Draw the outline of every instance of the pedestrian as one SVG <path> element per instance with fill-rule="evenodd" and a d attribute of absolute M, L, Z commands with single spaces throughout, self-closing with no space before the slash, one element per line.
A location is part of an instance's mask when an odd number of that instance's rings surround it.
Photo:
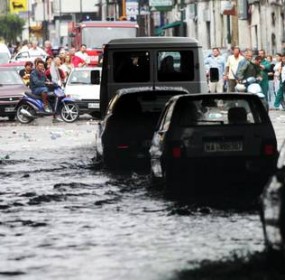
<path fill-rule="evenodd" d="M 220 53 L 220 52 L 219 48 L 216 48 L 216 47 L 212 49 L 212 55 L 208 56 L 205 60 L 204 62 L 207 69 L 209 69 L 208 75 L 210 75 L 211 71 L 211 69 L 216 68 L 218 71 L 218 81 L 209 81 L 209 91 L 212 93 L 221 93 L 225 90 L 223 90 L 224 84 L 224 79 L 225 67 L 226 63 L 225 59 Z"/>
<path fill-rule="evenodd" d="M 64 71 L 60 68 L 61 66 L 61 58 L 58 56 L 56 56 L 51 63 L 50 67 L 47 69 L 45 73 L 48 79 L 54 83 L 61 87 L 64 84 L 65 80 L 65 75 Z"/>
<path fill-rule="evenodd" d="M 30 83 L 30 75 L 33 69 L 33 63 L 31 61 L 27 61 L 25 64 L 25 68 L 20 70 L 19 73 L 19 74 L 21 77 L 26 86 L 29 87 Z"/>
<path fill-rule="evenodd" d="M 280 104 L 285 111 L 285 105 L 283 93 L 284 93 L 285 72 L 285 56 L 283 53 L 281 63 L 278 69 L 278 71 L 280 74 L 280 80 L 279 87 L 277 91 L 274 104 L 274 109 L 276 110 L 280 110 Z"/>
<path fill-rule="evenodd" d="M 268 101 L 269 109 L 273 108 L 274 106 L 275 97 L 274 86 L 274 72 L 275 62 L 273 61 L 273 57 L 271 55 L 267 55 L 266 59 L 270 64 L 270 69 L 268 73 Z"/>
<path fill-rule="evenodd" d="M 277 92 L 280 86 L 281 72 L 282 57 L 281 53 L 277 53 L 275 56 L 275 60 L 274 71 L 274 88 L 275 98 L 277 94 Z"/>
<path fill-rule="evenodd" d="M 72 62 L 75 68 L 76 67 L 80 67 L 87 66 L 90 62 L 90 58 L 87 53 L 86 50 L 87 48 L 85 44 L 82 44 L 79 51 L 77 51 L 74 55 Z"/>
<path fill-rule="evenodd" d="M 53 60 L 53 56 L 47 56 L 45 62 L 45 68 L 46 70 L 49 69 L 50 66 Z"/>
<path fill-rule="evenodd" d="M 268 93 L 269 87 L 268 72 L 270 71 L 271 67 L 270 63 L 266 60 L 266 57 L 265 50 L 262 49 L 258 51 L 258 55 L 262 58 L 260 66 L 262 79 L 260 82 L 260 85 L 262 89 L 264 95 L 267 101 L 268 102 L 269 102 Z"/>
<path fill-rule="evenodd" d="M 244 58 L 239 62 L 237 70 L 236 75 L 237 82 L 241 82 L 245 79 L 250 78 L 248 77 L 253 77 L 257 79 L 261 79 L 261 70 L 259 65 L 261 61 L 261 59 L 260 57 L 256 57 L 255 60 L 252 60 L 253 56 L 253 54 L 252 50 L 248 49 L 244 52 Z"/>
<path fill-rule="evenodd" d="M 64 71 L 65 75 L 66 79 L 65 77 L 65 83 L 67 79 L 71 72 L 74 67 L 73 63 L 71 61 L 71 57 L 69 53 L 66 53 L 64 61 L 60 67 L 60 69 Z"/>
<path fill-rule="evenodd" d="M 240 48 L 237 46 L 236 45 L 233 49 L 233 54 L 228 57 L 226 64 L 226 68 L 224 76 L 224 79 L 227 81 L 228 85 L 227 91 L 229 92 L 233 92 L 237 91 L 235 89 L 237 83 L 236 78 L 236 74 L 239 62 L 244 58 L 241 53 Z"/>
<path fill-rule="evenodd" d="M 37 57 L 43 57 L 47 55 L 45 51 L 42 48 L 38 47 L 38 43 L 37 41 L 33 41 L 32 44 L 31 48 L 29 48 L 29 50 L 30 56 Z"/>
<path fill-rule="evenodd" d="M 52 46 L 50 41 L 48 40 L 47 39 L 44 43 L 44 50 L 47 54 L 49 56 L 53 56 Z"/>

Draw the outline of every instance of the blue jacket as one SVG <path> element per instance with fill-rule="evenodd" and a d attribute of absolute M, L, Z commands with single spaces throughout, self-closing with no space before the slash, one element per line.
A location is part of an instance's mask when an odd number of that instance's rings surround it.
<path fill-rule="evenodd" d="M 207 57 L 204 62 L 207 69 L 214 68 L 218 68 L 219 74 L 219 79 L 221 79 L 222 78 L 225 71 L 226 60 L 225 59 L 222 55 L 217 55 L 219 56 L 215 57 L 212 55 L 208 57 Z"/>
<path fill-rule="evenodd" d="M 32 92 L 37 88 L 42 87 L 46 87 L 45 81 L 46 83 L 47 79 L 47 78 L 45 74 L 40 72 L 36 69 L 33 69 L 30 76 L 30 87 L 32 91 Z"/>

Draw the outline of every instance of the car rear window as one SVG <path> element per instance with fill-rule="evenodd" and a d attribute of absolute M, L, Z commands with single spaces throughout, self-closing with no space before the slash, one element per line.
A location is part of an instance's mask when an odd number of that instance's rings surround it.
<path fill-rule="evenodd" d="M 197 100 L 178 100 L 180 101 L 176 106 L 175 110 L 179 126 L 196 126 L 221 125 L 244 125 L 257 124 L 263 122 L 262 112 L 257 108 L 259 108 L 252 100 L 238 99 L 213 99 Z"/>

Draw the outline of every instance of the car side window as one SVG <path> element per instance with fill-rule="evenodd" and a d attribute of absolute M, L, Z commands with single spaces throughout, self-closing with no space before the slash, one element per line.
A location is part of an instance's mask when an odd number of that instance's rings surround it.
<path fill-rule="evenodd" d="M 176 51 L 161 51 L 157 52 L 157 66 L 158 64 L 157 75 L 158 81 L 190 81 L 194 80 L 194 71 L 195 67 L 194 62 L 194 56 L 192 51 L 182 51 L 178 50 Z"/>
<path fill-rule="evenodd" d="M 114 52 L 113 57 L 114 64 L 113 73 L 114 81 L 118 83 L 128 82 L 148 82 L 150 79 L 150 69 L 149 52 L 143 51 L 139 52 Z"/>

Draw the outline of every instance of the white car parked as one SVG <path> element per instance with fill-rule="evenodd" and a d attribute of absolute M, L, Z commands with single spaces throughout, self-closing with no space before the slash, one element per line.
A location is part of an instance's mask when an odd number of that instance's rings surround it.
<path fill-rule="evenodd" d="M 15 56 L 10 59 L 10 62 L 28 61 L 34 62 L 35 59 L 39 57 L 44 61 L 46 60 L 47 55 L 44 51 L 40 52 L 36 52 L 27 50 L 26 51 L 22 51 L 18 52 Z"/>
<path fill-rule="evenodd" d="M 67 80 L 65 88 L 65 94 L 73 98 L 78 105 L 80 110 L 80 114 L 85 114 L 85 113 L 89 114 L 93 117 L 100 117 L 100 106 L 99 102 L 100 98 L 100 89 L 101 71 L 101 67 L 85 67 L 81 68 L 75 67 L 71 72 Z"/>

